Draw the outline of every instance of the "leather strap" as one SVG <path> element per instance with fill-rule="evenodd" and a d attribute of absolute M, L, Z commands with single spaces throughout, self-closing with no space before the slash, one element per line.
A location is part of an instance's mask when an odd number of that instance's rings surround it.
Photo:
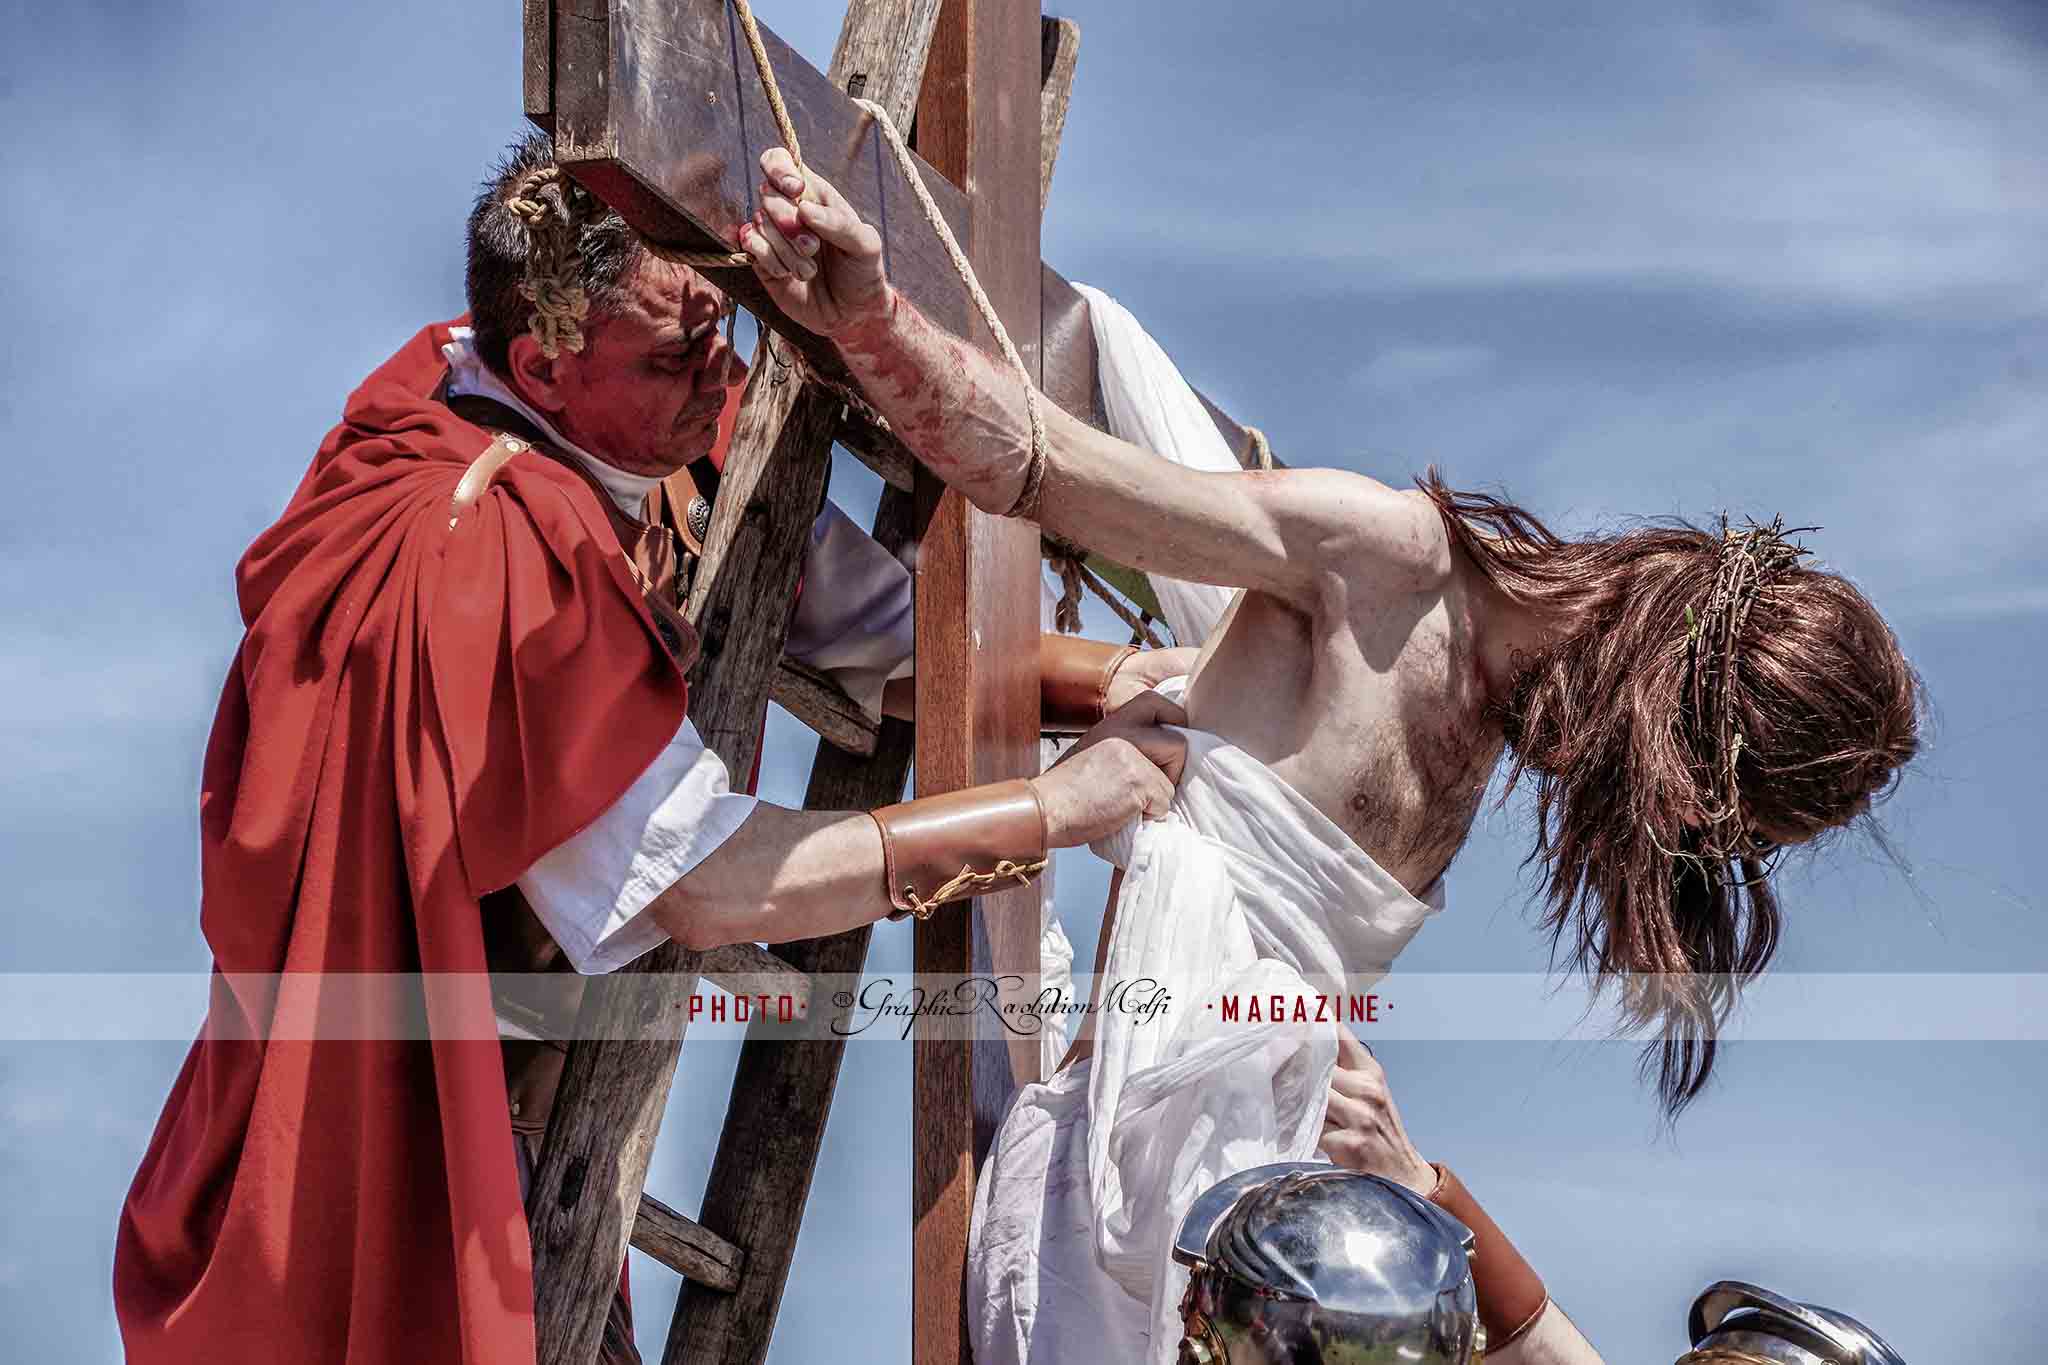
<path fill-rule="evenodd" d="M 690 570 L 696 561 L 689 539 L 682 531 L 629 516 L 621 510 L 591 472 L 579 460 L 550 448 L 541 433 L 517 412 L 493 400 L 475 395 L 460 395 L 443 401 L 458 417 L 492 431 L 493 443 L 470 467 L 457 487 L 457 514 L 459 518 L 463 489 L 474 484 L 471 500 L 480 495 L 513 454 L 530 449 L 569 470 L 590 489 L 642 591 L 657 637 L 679 668 L 688 671 L 697 657 L 701 639 L 681 611 Z M 642 510 L 666 513 L 674 488 L 664 486 L 651 493 Z M 502 447 L 511 453 L 496 454 Z"/>
<path fill-rule="evenodd" d="M 1475 1246 L 1471 1261 L 1479 1316 L 1486 1330 L 1486 1350 L 1489 1357 L 1531 1329 L 1550 1301 L 1543 1282 L 1453 1172 L 1445 1165 L 1435 1164 L 1439 1182 L 1429 1199 L 1464 1224 L 1474 1234 Z"/>
<path fill-rule="evenodd" d="M 1042 733 L 1077 734 L 1090 728 L 1105 717 L 1110 684 L 1117 669 L 1136 650 L 1134 645 L 1120 646 L 1081 637 L 1047 632 L 1040 635 L 1039 657 Z"/>
<path fill-rule="evenodd" d="M 708 511 L 709 501 L 697 485 L 692 466 L 685 466 L 667 477 L 649 497 L 648 515 L 642 518 L 652 524 L 665 524 L 674 532 L 689 556 L 702 557 L 704 550 L 704 536 L 693 522 L 693 505 L 702 503 Z"/>
<path fill-rule="evenodd" d="M 1044 867 L 1047 849 L 1044 816 L 1031 782 L 1019 778 L 894 805 L 870 812 L 880 831 L 884 854 L 885 890 L 894 909 L 891 920 L 914 914 L 922 920 L 940 903 L 965 898 L 1008 880 L 1022 885 Z"/>
<path fill-rule="evenodd" d="M 465 469 L 452 498 L 450 521 L 451 530 L 462 515 L 481 495 L 506 464 L 515 456 L 532 448 L 528 442 L 517 437 L 497 433 L 489 446 Z"/>

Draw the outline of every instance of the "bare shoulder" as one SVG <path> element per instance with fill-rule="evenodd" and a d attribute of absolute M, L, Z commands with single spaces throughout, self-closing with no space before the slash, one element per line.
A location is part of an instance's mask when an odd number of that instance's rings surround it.
<path fill-rule="evenodd" d="M 1426 591 L 1444 586 L 1454 573 L 1454 555 L 1437 507 L 1421 490 L 1393 488 L 1367 476 L 1334 469 L 1301 471 L 1314 477 L 1314 488 L 1305 490 L 1325 503 L 1326 557 L 1330 567 L 1347 578 L 1366 578 L 1381 586 L 1397 590 Z"/>

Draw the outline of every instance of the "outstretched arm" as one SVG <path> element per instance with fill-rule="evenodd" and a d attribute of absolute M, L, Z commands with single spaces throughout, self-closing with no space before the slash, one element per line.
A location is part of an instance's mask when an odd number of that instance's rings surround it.
<path fill-rule="evenodd" d="M 1372 569 L 1387 586 L 1419 586 L 1449 566 L 1437 515 L 1424 501 L 1349 472 L 1321 469 L 1216 474 L 1194 471 L 1089 427 L 1041 398 L 1049 445 L 1038 518 L 1051 532 L 1145 570 L 1191 581 L 1254 588 L 1310 612 L 1325 602 L 1334 579 Z M 922 463 L 985 511 L 1007 513 L 1024 490 L 1033 454 L 1024 380 L 1009 368 L 931 323 L 886 283 L 879 235 L 815 174 L 801 182 L 785 150 L 773 149 L 763 157 L 762 211 L 741 237 L 765 285 L 794 320 L 832 338 L 869 398 Z"/>

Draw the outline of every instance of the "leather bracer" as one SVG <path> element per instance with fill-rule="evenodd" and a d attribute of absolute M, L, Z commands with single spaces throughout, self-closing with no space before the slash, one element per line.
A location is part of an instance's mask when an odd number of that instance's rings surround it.
<path fill-rule="evenodd" d="M 1428 1199 L 1465 1224 L 1476 1241 L 1471 1262 L 1478 1312 L 1486 1332 L 1486 1350 L 1490 1356 L 1531 1329 L 1549 1302 L 1549 1295 L 1537 1274 L 1448 1167 L 1437 1163 L 1439 1183 Z"/>
<path fill-rule="evenodd" d="M 1019 779 L 962 790 L 885 807 L 871 812 L 881 834 L 887 895 L 894 908 L 891 920 L 913 914 L 923 920 L 940 903 L 969 897 L 1007 883 L 1024 884 L 1046 865 L 1047 837 L 1043 813 L 1030 781 Z"/>
<path fill-rule="evenodd" d="M 1077 636 L 1041 633 L 1038 659 L 1041 682 L 1041 732 L 1057 734 L 1079 734 L 1099 722 L 1105 715 L 1110 684 L 1117 667 L 1136 650 L 1132 645 L 1119 646 Z"/>

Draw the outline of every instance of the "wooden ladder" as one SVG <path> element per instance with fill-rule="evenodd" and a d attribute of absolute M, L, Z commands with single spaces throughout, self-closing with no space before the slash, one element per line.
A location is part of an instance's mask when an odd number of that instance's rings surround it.
<path fill-rule="evenodd" d="M 921 792 L 1036 771 L 1036 680 L 974 664 L 972 641 L 1037 635 L 1036 529 L 1007 522 L 994 526 L 914 472 L 906 452 L 824 382 L 807 382 L 788 354 L 794 345 L 829 379 L 835 358 L 781 321 L 747 271 L 713 276 L 763 319 L 762 340 L 735 429 L 687 613 L 702 634 L 703 654 L 691 677 L 691 719 L 736 776 L 752 770 L 770 697 L 821 736 L 804 801 L 806 809 L 867 809 L 899 800 L 914 756 Z M 529 1197 L 540 1365 L 587 1365 L 594 1357 L 627 1242 L 686 1278 L 662 1362 L 757 1362 L 765 1359 L 842 1059 L 843 1037 L 791 1042 L 748 1034 L 702 1207 L 694 1220 L 643 1193 L 647 1168 L 679 1056 L 686 1002 L 699 975 L 773 977 L 802 993 L 813 974 L 859 974 L 872 931 L 865 927 L 832 938 L 696 954 L 670 943 L 589 988 Z M 689 114 L 728 118 L 730 111 L 660 109 L 662 128 L 618 93 L 651 44 L 726 60 L 729 14 L 701 0 L 524 0 L 526 114 L 554 135 L 561 164 L 656 241 L 706 246 L 704 230 L 632 171 L 636 136 L 688 156 Z M 886 480 L 872 534 L 891 553 L 918 540 L 919 725 L 870 721 L 832 682 L 782 657 L 791 605 L 837 440 Z M 1017 60 L 1020 0 L 852 0 L 826 81 L 885 107 L 900 128 L 919 115 L 922 152 L 958 182 L 975 172 L 986 146 L 1014 130 L 975 124 L 967 102 L 988 95 L 998 59 Z M 1017 1081 L 1035 1079 L 1035 1058 L 964 1043 L 921 1038 L 916 1044 L 918 1269 L 914 1330 L 919 1365 L 965 1361 L 960 1275 L 975 1160 Z M 1037 917 L 1025 888 L 994 918 L 1031 928 L 1003 943 L 959 914 L 918 926 L 917 970 L 963 972 L 996 960 L 1036 968 Z M 1040 19 L 1031 0 L 1028 31 L 1039 51 L 1041 133 L 1031 201 L 1041 207 L 1064 119 L 1079 34 L 1073 23 Z M 998 271 L 990 293 L 1035 366 L 1039 339 L 1036 215 L 1026 236 L 1029 299 Z M 817 75 L 768 34 L 780 78 L 802 125 Z M 774 136 L 764 119 L 747 128 L 757 92 L 736 93 L 742 135 Z M 981 270 L 994 233 L 964 239 Z M 756 80 L 740 46 L 734 75 L 744 88 Z"/>

